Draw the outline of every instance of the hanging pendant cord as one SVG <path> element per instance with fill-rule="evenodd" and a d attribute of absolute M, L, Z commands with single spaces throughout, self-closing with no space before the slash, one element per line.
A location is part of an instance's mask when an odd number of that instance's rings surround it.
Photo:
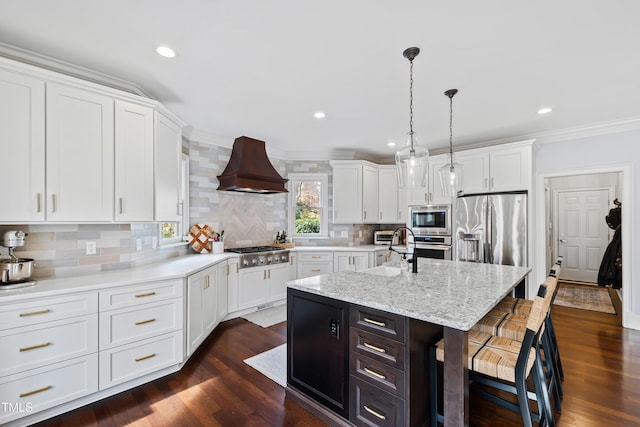
<path fill-rule="evenodd" d="M 412 153 L 414 149 L 413 146 L 414 139 L 413 136 L 413 61 L 411 58 L 410 63 L 410 84 L 409 88 L 410 94 L 410 133 L 411 149 Z"/>
<path fill-rule="evenodd" d="M 452 120 L 453 116 L 452 111 L 452 104 L 453 96 L 452 96 L 448 99 L 450 99 L 450 124 L 449 128 L 450 134 L 450 158 L 451 168 L 453 168 L 453 159 L 452 140 Z"/>

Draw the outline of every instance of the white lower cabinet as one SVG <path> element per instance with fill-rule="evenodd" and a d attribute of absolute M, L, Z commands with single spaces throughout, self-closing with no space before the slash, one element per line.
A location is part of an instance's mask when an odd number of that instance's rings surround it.
<path fill-rule="evenodd" d="M 228 259 L 227 292 L 227 302 L 228 300 L 227 311 L 230 313 L 238 311 L 239 295 L 239 258 Z"/>
<path fill-rule="evenodd" d="M 289 271 L 289 264 L 285 263 L 261 267 L 254 267 L 241 269 L 239 273 L 239 299 L 238 309 L 240 310 L 257 307 L 264 304 L 280 300 L 286 298 L 286 283 L 288 279 Z"/>
<path fill-rule="evenodd" d="M 300 252 L 298 258 L 298 278 L 304 278 L 324 274 L 333 273 L 334 269 L 334 263 L 333 252 L 329 251 L 325 252 Z"/>
<path fill-rule="evenodd" d="M 209 335 L 228 313 L 229 302 L 228 285 L 228 278 L 231 273 L 231 267 L 227 261 L 223 261 L 187 277 L 187 310 L 186 355 L 190 357 L 198 347 Z"/>
<path fill-rule="evenodd" d="M 360 271 L 369 268 L 369 254 L 366 252 L 335 252 L 333 256 L 333 260 L 334 272 L 347 271 Z"/>

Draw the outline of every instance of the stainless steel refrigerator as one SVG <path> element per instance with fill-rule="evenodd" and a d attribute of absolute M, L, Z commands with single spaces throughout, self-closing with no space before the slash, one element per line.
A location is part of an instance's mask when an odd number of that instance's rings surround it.
<path fill-rule="evenodd" d="M 527 193 L 504 193 L 499 194 L 462 196 L 457 199 L 455 217 L 456 222 L 454 238 L 456 247 L 456 260 L 507 265 L 527 266 Z"/>

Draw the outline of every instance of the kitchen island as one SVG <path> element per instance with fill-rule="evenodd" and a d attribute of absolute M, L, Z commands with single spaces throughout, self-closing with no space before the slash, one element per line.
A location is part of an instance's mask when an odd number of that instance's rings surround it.
<path fill-rule="evenodd" d="M 531 268 L 447 261 L 419 258 L 418 274 L 405 273 L 392 266 L 377 267 L 364 272 L 342 272 L 311 277 L 288 282 L 288 354 L 287 366 L 288 396 L 332 424 L 393 425 L 422 425 L 428 418 L 430 411 L 428 407 L 426 353 L 429 344 L 444 336 L 446 356 L 444 367 L 444 411 L 446 426 L 468 426 L 468 399 L 467 344 L 468 330 L 526 277 Z"/>

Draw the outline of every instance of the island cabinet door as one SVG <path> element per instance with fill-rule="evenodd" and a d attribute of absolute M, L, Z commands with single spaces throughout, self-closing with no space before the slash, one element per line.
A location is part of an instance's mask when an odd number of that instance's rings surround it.
<path fill-rule="evenodd" d="M 288 289 L 288 317 L 287 328 L 289 351 L 288 358 L 287 383 L 346 419 L 349 411 L 349 362 L 349 304 L 344 302 L 300 291 Z"/>

